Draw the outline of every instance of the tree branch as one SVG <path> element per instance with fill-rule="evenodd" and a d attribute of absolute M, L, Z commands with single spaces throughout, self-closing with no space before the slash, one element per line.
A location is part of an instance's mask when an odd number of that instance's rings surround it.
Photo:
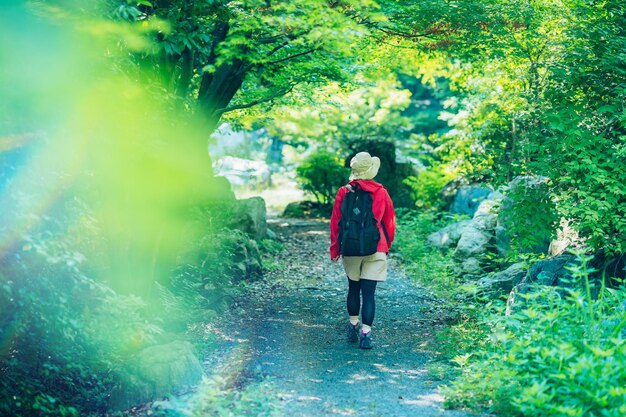
<path fill-rule="evenodd" d="M 426 32 L 418 34 L 413 34 L 406 32 L 394 30 L 376 25 L 371 24 L 372 25 L 367 25 L 382 32 L 388 35 L 401 37 L 407 39 L 425 38 L 429 38 L 434 32 Z"/>
<path fill-rule="evenodd" d="M 295 59 L 295 58 L 309 54 L 315 51 L 317 49 L 313 48 L 308 50 L 307 50 L 287 57 L 272 61 L 268 61 L 261 64 L 262 65 L 272 65 L 281 63 L 290 60 Z"/>
<path fill-rule="evenodd" d="M 255 100 L 248 103 L 230 106 L 223 108 L 215 110 L 213 114 L 215 117 L 220 116 L 224 113 L 248 108 L 264 103 L 271 101 L 277 98 L 285 95 L 292 91 L 296 84 L 295 83 L 287 87 L 280 90 L 274 94 L 270 96 Z"/>

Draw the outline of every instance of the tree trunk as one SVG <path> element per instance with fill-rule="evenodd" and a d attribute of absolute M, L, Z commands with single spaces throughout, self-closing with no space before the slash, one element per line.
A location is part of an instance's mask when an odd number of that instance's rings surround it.
<path fill-rule="evenodd" d="M 206 72 L 203 75 L 198 95 L 198 111 L 205 124 L 207 134 L 212 133 L 218 126 L 222 114 L 219 110 L 226 108 L 241 86 L 245 77 L 244 64 L 242 61 L 236 59 L 231 63 L 222 65 L 216 69 L 214 73 L 210 74 Z"/>

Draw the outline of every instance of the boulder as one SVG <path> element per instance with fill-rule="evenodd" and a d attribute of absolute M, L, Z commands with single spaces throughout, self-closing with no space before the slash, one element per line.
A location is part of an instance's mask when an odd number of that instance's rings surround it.
<path fill-rule="evenodd" d="M 267 229 L 266 206 L 263 198 L 258 196 L 246 199 L 237 200 L 235 206 L 235 211 L 233 218 L 232 227 L 243 231 L 256 240 L 259 241 L 267 237 Z"/>
<path fill-rule="evenodd" d="M 193 346 L 187 341 L 175 341 L 167 344 L 154 346 L 144 349 L 128 362 L 120 376 L 119 384 L 113 388 L 110 398 L 110 407 L 115 410 L 122 410 L 160 398 L 186 387 L 191 387 L 199 383 L 203 375 L 203 370 L 200 362 L 195 355 Z"/>
<path fill-rule="evenodd" d="M 535 263 L 531 266 L 528 281 L 532 283 L 536 283 L 542 285 L 559 285 L 563 283 L 563 279 L 572 275 L 566 268 L 569 265 L 573 264 L 575 261 L 575 256 L 570 254 L 564 254 L 556 257 L 543 260 Z"/>
<path fill-rule="evenodd" d="M 454 254 L 455 258 L 460 259 L 479 256 L 487 252 L 494 236 L 493 230 L 496 224 L 497 216 L 492 212 L 497 205 L 497 201 L 493 200 L 484 200 L 477 208 L 473 218 L 466 226 L 463 230 L 460 237 Z"/>
<path fill-rule="evenodd" d="M 443 187 L 439 193 L 439 197 L 447 211 L 450 211 L 452 205 L 454 201 L 456 195 L 459 189 L 464 186 L 468 186 L 468 181 L 463 177 L 459 177 L 446 183 Z"/>
<path fill-rule="evenodd" d="M 483 273 L 483 269 L 482 269 L 480 260 L 472 257 L 473 258 L 468 258 L 463 261 L 457 269 L 457 273 L 460 275 L 472 275 L 477 276 Z"/>
<path fill-rule="evenodd" d="M 490 231 L 480 229 L 475 224 L 471 223 L 466 226 L 461 235 L 454 253 L 454 257 L 457 259 L 463 259 L 477 256 L 486 253 L 488 250 L 490 242 L 493 236 Z"/>
<path fill-rule="evenodd" d="M 463 220 L 449 225 L 440 230 L 429 235 L 427 239 L 427 243 L 432 246 L 441 249 L 451 247 L 456 245 L 466 227 L 470 224 L 470 220 Z"/>
<path fill-rule="evenodd" d="M 473 216 L 482 201 L 488 198 L 493 190 L 479 185 L 462 186 L 457 192 L 450 208 L 450 212 L 459 214 L 463 214 Z"/>
<path fill-rule="evenodd" d="M 505 270 L 491 274 L 479 280 L 477 284 L 482 291 L 487 292 L 495 292 L 499 294 L 505 294 L 511 292 L 515 286 L 522 282 L 527 273 L 527 269 L 525 263 L 520 262 L 512 265 Z"/>

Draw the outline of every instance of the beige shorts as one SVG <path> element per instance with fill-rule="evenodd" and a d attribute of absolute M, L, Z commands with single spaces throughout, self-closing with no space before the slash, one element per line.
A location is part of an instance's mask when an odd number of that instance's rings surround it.
<path fill-rule="evenodd" d="M 370 280 L 381 281 L 385 281 L 387 276 L 387 255 L 383 252 L 379 252 L 368 256 L 354 256 L 342 257 L 342 262 L 346 273 L 349 278 L 354 281 L 359 281 L 361 278 Z"/>

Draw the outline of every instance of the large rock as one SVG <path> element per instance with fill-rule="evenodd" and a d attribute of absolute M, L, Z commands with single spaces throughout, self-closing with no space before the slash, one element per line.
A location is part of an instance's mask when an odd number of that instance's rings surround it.
<path fill-rule="evenodd" d="M 232 223 L 232 227 L 243 231 L 256 240 L 259 241 L 267 237 L 267 227 L 266 206 L 263 198 L 258 196 L 246 199 L 237 200 L 235 206 L 235 213 L 233 213 Z"/>
<path fill-rule="evenodd" d="M 473 257 L 464 259 L 456 269 L 457 274 L 467 276 L 480 276 L 484 272 L 479 259 Z"/>
<path fill-rule="evenodd" d="M 480 204 L 475 213 L 473 218 L 466 226 L 462 232 L 454 254 L 455 258 L 461 259 L 479 256 L 488 252 L 494 235 L 493 230 L 496 224 L 497 215 L 492 212 L 498 204 L 496 200 L 485 200 Z"/>
<path fill-rule="evenodd" d="M 483 278 L 478 281 L 478 285 L 481 290 L 485 292 L 495 292 L 499 294 L 504 294 L 508 293 L 523 280 L 527 273 L 527 269 L 524 263 L 520 262 L 512 265 L 505 270 L 492 274 Z"/>
<path fill-rule="evenodd" d="M 471 222 L 463 231 L 457 245 L 453 256 L 457 259 L 463 259 L 477 256 L 486 253 L 488 250 L 490 242 L 493 237 L 491 231 L 481 229 Z"/>
<path fill-rule="evenodd" d="M 549 285 L 551 286 L 563 284 L 563 279 L 571 276 L 571 272 L 566 269 L 566 267 L 575 263 L 575 255 L 564 254 L 559 256 L 536 262 L 531 267 L 528 282 L 535 283 L 542 285 Z"/>
<path fill-rule="evenodd" d="M 427 239 L 428 244 L 434 247 L 441 249 L 451 247 L 457 244 L 465 228 L 470 224 L 470 220 L 463 220 L 449 225 L 440 230 L 429 235 Z"/>
<path fill-rule="evenodd" d="M 181 341 L 175 341 L 167 344 L 149 347 L 138 353 L 125 367 L 118 384 L 112 391 L 110 399 L 110 405 L 112 409 L 117 410 L 127 409 L 135 405 L 145 403 L 165 396 L 186 387 L 191 387 L 199 383 L 203 375 L 203 369 L 194 352 L 193 346 L 189 342 Z"/>
<path fill-rule="evenodd" d="M 478 185 L 473 185 L 469 186 L 464 186 L 459 189 L 455 195 L 454 200 L 450 208 L 450 212 L 455 213 L 473 216 L 482 201 L 488 198 L 492 191 L 491 189 Z"/>

